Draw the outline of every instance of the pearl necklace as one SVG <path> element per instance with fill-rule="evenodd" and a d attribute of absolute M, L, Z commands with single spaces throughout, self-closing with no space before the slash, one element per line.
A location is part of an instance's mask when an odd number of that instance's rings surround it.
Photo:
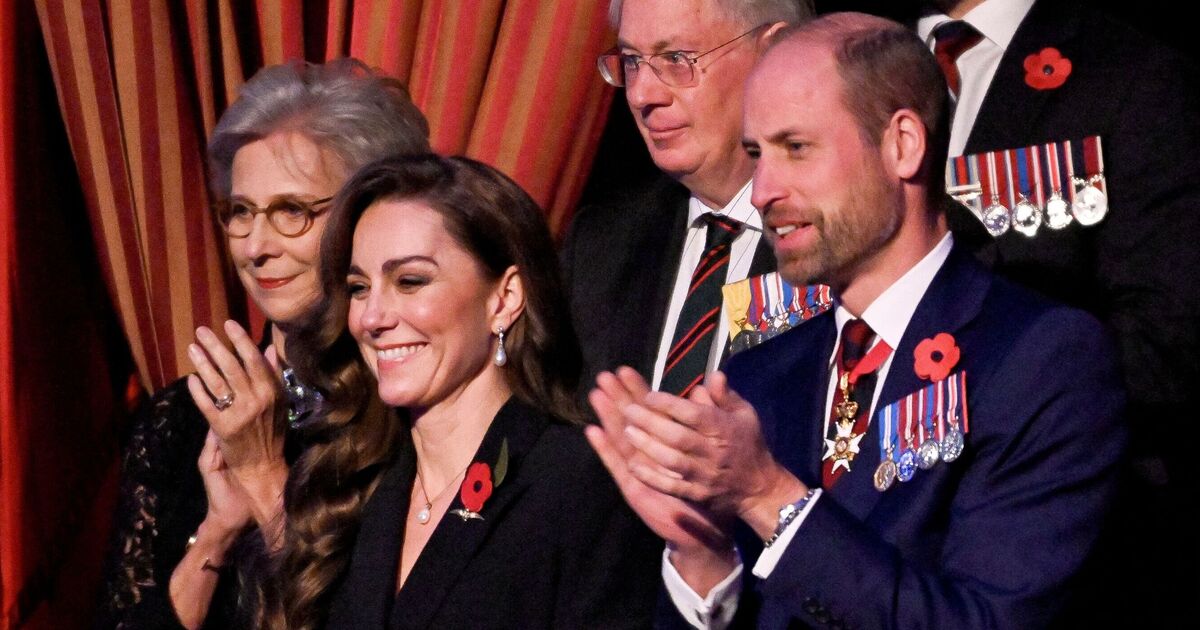
<path fill-rule="evenodd" d="M 423 479 L 418 468 L 416 474 L 418 485 L 425 500 L 424 506 L 416 515 L 416 519 L 419 524 L 424 525 L 428 524 L 431 519 L 431 511 L 434 503 L 440 500 L 448 490 L 452 488 L 458 480 L 465 472 L 466 468 L 461 471 L 451 480 L 449 484 L 438 493 L 431 500 L 424 486 Z"/>

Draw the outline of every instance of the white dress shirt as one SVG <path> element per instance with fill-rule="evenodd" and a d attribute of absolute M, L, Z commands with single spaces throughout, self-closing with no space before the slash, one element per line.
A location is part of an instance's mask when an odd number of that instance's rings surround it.
<path fill-rule="evenodd" d="M 959 98 L 954 106 L 949 149 L 949 156 L 955 157 L 963 154 L 969 136 L 989 87 L 1003 56 L 1019 26 L 1033 4 L 1035 0 L 986 0 L 962 16 L 962 21 L 968 23 L 983 35 L 983 39 L 975 46 L 963 53 L 956 62 L 961 81 Z M 932 13 L 921 17 L 917 23 L 917 33 L 932 51 L 935 44 L 933 32 L 940 24 L 951 21 L 950 17 L 940 13 Z"/>
<path fill-rule="evenodd" d="M 915 311 L 937 272 L 941 269 L 953 246 L 953 237 L 948 232 L 931 251 L 881 294 L 866 308 L 861 317 L 876 334 L 876 343 L 882 340 L 894 349 L 898 347 Z M 664 552 L 662 574 L 670 597 L 684 618 L 694 627 L 721 630 L 727 626 L 736 612 L 737 598 L 740 593 L 743 567 L 740 563 L 731 574 L 702 598 L 689 587 L 670 562 L 669 553 Z M 752 571 L 755 576 L 764 580 L 768 578 L 813 507 L 821 499 L 822 489 L 816 489 L 813 496 L 798 516 L 792 520 L 772 546 L 764 549 Z M 843 325 L 855 316 L 838 303 L 834 314 L 838 336 L 827 362 L 830 373 L 825 409 L 831 409 L 837 383 L 837 375 L 833 367 Z M 892 364 L 893 352 L 880 366 L 872 399 L 871 411 L 877 410 L 879 396 Z M 828 435 L 829 415 L 825 414 L 823 435 Z"/>
<path fill-rule="evenodd" d="M 745 230 L 733 241 L 725 282 L 730 283 L 745 279 L 749 272 L 762 232 L 761 216 L 751 203 L 752 184 L 748 182 L 723 209 L 711 209 L 694 196 L 689 199 L 688 230 L 670 301 L 657 355 L 651 384 L 653 389 L 658 390 L 661 384 L 667 356 L 670 351 L 679 317 L 685 301 L 693 272 L 703 256 L 708 226 L 701 219 L 702 215 L 712 212 L 745 223 Z M 706 372 L 714 371 L 718 366 L 728 341 L 729 328 L 723 304 L 709 355 Z"/>

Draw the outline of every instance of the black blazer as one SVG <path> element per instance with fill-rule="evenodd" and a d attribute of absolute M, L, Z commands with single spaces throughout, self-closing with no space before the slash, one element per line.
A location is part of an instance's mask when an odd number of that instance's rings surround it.
<path fill-rule="evenodd" d="M 980 258 L 996 271 L 1055 298 L 1094 313 L 1115 330 L 1135 423 L 1148 423 L 1151 417 L 1176 417 L 1194 401 L 1194 385 L 1200 377 L 1200 195 L 1200 107 L 1195 70 L 1185 58 L 1079 0 L 1037 0 L 1017 30 L 989 88 L 966 145 L 967 154 L 1102 135 L 1110 212 L 1102 222 L 1090 228 L 1073 224 L 1060 232 L 1042 228 L 1033 239 L 1012 231 L 995 240 L 986 235 L 978 220 L 956 206 L 949 221 L 959 243 L 972 247 Z M 1038 91 L 1025 84 L 1024 58 L 1052 46 L 1072 62 L 1072 69 L 1062 87 Z M 1175 441 L 1184 449 L 1192 440 Z"/>
<path fill-rule="evenodd" d="M 611 200 L 579 209 L 560 254 L 574 324 L 579 335 L 584 361 L 581 388 L 589 391 L 598 372 L 629 364 L 650 381 L 686 236 L 690 193 L 687 188 L 663 174 L 644 185 L 615 195 Z M 770 246 L 760 238 L 750 269 L 751 277 L 775 270 L 775 262 Z"/>
<path fill-rule="evenodd" d="M 407 437 L 398 456 L 367 503 L 350 563 L 334 593 L 327 628 L 648 628 L 654 607 L 663 544 L 635 517 L 577 427 L 561 424 L 514 398 L 499 411 L 473 460 L 495 467 L 503 444 L 507 444 L 508 472 L 480 510 L 483 520 L 463 520 L 448 511 L 427 543 L 400 592 L 396 594 L 396 574 L 416 464 L 413 443 Z M 463 508 L 461 497 L 456 497 L 449 510 Z"/>

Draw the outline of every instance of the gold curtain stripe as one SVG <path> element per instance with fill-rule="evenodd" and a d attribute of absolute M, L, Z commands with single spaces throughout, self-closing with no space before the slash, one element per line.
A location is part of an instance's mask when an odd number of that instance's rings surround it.
<path fill-rule="evenodd" d="M 123 153 L 126 161 L 127 175 L 133 197 L 131 210 L 135 213 L 137 229 L 138 251 L 144 251 L 144 244 L 153 241 L 148 233 L 144 213 L 149 202 L 144 184 L 146 180 L 145 169 L 143 162 L 141 117 L 143 110 L 141 100 L 143 93 L 138 84 L 137 65 L 139 54 L 136 48 L 137 37 L 146 37 L 148 33 L 138 33 L 133 23 L 132 8 L 129 3 L 114 3 L 109 13 L 109 30 L 113 35 L 111 44 L 113 56 L 110 63 L 114 72 L 114 88 L 116 95 L 122 135 L 125 140 Z M 140 261 L 143 274 L 147 271 L 145 261 Z"/>
<path fill-rule="evenodd" d="M 99 221 L 104 240 L 105 253 L 110 259 L 110 264 L 105 267 L 105 274 L 111 281 L 123 327 L 130 340 L 131 352 L 142 382 L 150 386 L 162 382 L 162 369 L 157 360 L 152 360 L 157 354 L 153 331 L 148 331 L 144 338 L 136 316 L 134 291 L 146 296 L 146 286 L 133 286 L 126 270 L 128 264 L 122 244 L 122 235 L 116 214 L 117 201 L 112 186 L 113 181 L 104 147 L 103 126 L 95 100 L 113 95 L 103 95 L 97 91 L 89 58 L 88 28 L 78 3 L 64 1 L 61 5 L 69 40 L 69 51 L 75 74 L 78 93 L 71 96 L 80 107 L 84 128 L 78 131 L 83 133 L 88 154 L 79 167 L 93 172 L 94 192 L 99 208 L 93 215 Z"/>
<path fill-rule="evenodd" d="M 282 31 L 282 12 L 279 0 L 257 0 L 262 53 L 264 65 L 272 65 L 284 62 L 284 55 Z"/>
<path fill-rule="evenodd" d="M 158 162 L 161 198 L 155 204 L 146 206 L 145 211 L 160 213 L 164 232 L 166 252 L 186 252 L 189 231 L 182 205 L 189 196 L 184 186 L 203 184 L 197 181 L 185 184 L 182 166 L 184 159 L 200 159 L 196 154 L 184 156 L 182 134 L 187 133 L 188 121 L 180 120 L 181 113 L 176 90 L 176 78 L 179 74 L 180 65 L 171 45 L 170 23 L 166 5 L 155 4 L 150 7 L 151 30 L 149 34 L 152 52 L 150 59 L 154 65 L 154 86 L 141 86 L 152 89 L 157 96 Z M 179 372 L 190 364 L 185 351 L 194 336 L 193 302 L 188 280 L 191 271 L 189 257 L 167 254 L 165 276 L 162 269 L 150 269 L 154 292 L 169 291 L 169 311 L 165 315 L 170 317 L 174 371 Z"/>
<path fill-rule="evenodd" d="M 503 125 L 499 125 L 502 137 L 497 150 L 491 158 L 492 164 L 508 173 L 514 173 L 522 153 L 523 137 L 526 127 L 530 122 L 530 112 L 536 99 L 545 97 L 536 93 L 538 84 L 553 27 L 553 21 L 556 3 L 543 3 L 534 0 L 516 3 L 508 10 L 514 13 L 514 23 L 522 10 L 534 12 L 533 34 L 523 57 L 520 74 L 513 80 L 501 82 L 499 76 L 491 76 L 483 98 L 483 111 L 489 112 L 490 101 L 506 91 L 513 91 L 512 99 Z M 510 48 L 521 45 L 511 36 L 516 24 L 507 24 L 507 19 L 497 46 L 496 59 L 504 59 L 511 53 Z M 480 129 L 492 129 L 490 116 L 484 115 Z M 535 89 L 515 89 L 514 86 L 534 86 Z M 547 200 L 539 199 L 541 205 Z"/>
<path fill-rule="evenodd" d="M 220 54 L 223 64 L 224 85 L 225 93 L 225 104 L 232 103 L 235 99 L 241 85 L 245 78 L 242 72 L 241 52 L 239 48 L 230 4 L 231 0 L 219 0 L 218 6 L 221 49 Z"/>
<path fill-rule="evenodd" d="M 330 59 L 340 57 L 344 55 L 342 48 L 343 43 L 348 43 L 347 31 L 350 23 L 347 11 L 347 0 L 328 0 L 328 18 L 326 24 L 327 34 L 325 44 L 325 58 Z"/>
<path fill-rule="evenodd" d="M 570 20 L 562 51 L 555 51 L 553 56 L 577 62 L 558 65 L 550 86 L 553 91 L 549 94 L 543 94 L 536 102 L 561 104 L 537 111 L 538 124 L 533 125 L 531 120 L 519 128 L 524 130 L 519 141 L 520 148 L 514 157 L 514 171 L 521 180 L 534 182 L 534 195 L 548 212 L 553 212 L 554 202 L 560 188 L 578 176 L 578 172 L 568 168 L 554 168 L 559 164 L 570 163 L 574 148 L 587 144 L 590 138 L 588 122 L 594 117 L 590 101 L 582 100 L 576 101 L 574 95 L 583 86 L 593 86 L 601 82 L 592 64 L 581 64 L 578 60 L 594 58 L 598 52 L 591 43 L 593 35 L 587 28 L 593 17 L 581 7 L 588 2 L 575 2 L 573 6 L 560 8 Z M 541 61 L 536 76 L 545 77 L 546 63 Z M 557 150 L 529 151 L 532 146 L 549 146 Z M 557 28 L 563 13 L 553 16 L 555 26 L 547 29 Z M 550 54 L 536 55 L 532 58 L 546 59 Z M 548 177 L 535 177 L 541 173 L 553 174 Z"/>
<path fill-rule="evenodd" d="M 191 83 L 196 88 L 200 106 L 202 126 L 206 138 L 210 135 L 216 122 L 214 83 L 212 67 L 213 52 L 209 42 L 210 32 L 206 0 L 186 0 L 186 12 L 188 29 L 193 47 L 191 51 L 195 76 Z"/>

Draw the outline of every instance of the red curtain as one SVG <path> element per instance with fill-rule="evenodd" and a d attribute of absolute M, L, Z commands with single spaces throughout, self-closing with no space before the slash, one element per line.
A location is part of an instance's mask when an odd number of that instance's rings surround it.
<path fill-rule="evenodd" d="M 124 414 L 123 396 L 130 369 L 127 349 L 100 276 L 88 219 L 58 109 L 34 6 L 26 3 L 4 3 L 0 55 L 0 122 L 0 209 L 4 272 L 0 292 L 0 351 L 3 410 L 0 425 L 0 628 L 70 628 L 87 626 L 96 599 L 99 558 L 106 540 L 117 471 L 118 431 Z"/>
<path fill-rule="evenodd" d="M 21 480 L 18 472 L 21 467 L 20 452 L 12 446 L 20 442 L 18 434 L 20 427 L 16 417 L 12 375 L 15 367 L 13 359 L 12 282 L 15 271 L 14 253 L 15 249 L 14 228 L 15 207 L 14 176 L 15 155 L 13 151 L 15 120 L 15 56 L 16 48 L 15 9 L 12 3 L 2 3 L 0 7 L 0 503 L 0 614 L 0 628 L 8 628 L 7 613 L 13 606 L 10 585 L 19 583 L 23 568 L 13 559 L 20 540 L 16 534 L 20 527 L 19 516 L 9 499 L 20 496 Z"/>

